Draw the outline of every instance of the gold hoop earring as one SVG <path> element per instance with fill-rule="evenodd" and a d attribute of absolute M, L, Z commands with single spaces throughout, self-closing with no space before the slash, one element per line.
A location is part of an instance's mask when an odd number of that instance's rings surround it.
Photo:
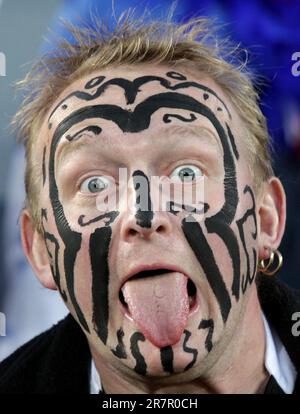
<path fill-rule="evenodd" d="M 281 254 L 278 250 L 276 250 L 271 252 L 270 257 L 267 259 L 260 259 L 258 267 L 258 271 L 268 276 L 272 276 L 276 274 L 279 271 L 283 264 L 283 258 Z M 276 255 L 278 264 L 277 265 L 274 269 L 270 270 L 270 268 L 274 261 Z M 266 260 L 268 260 L 267 264 Z"/>

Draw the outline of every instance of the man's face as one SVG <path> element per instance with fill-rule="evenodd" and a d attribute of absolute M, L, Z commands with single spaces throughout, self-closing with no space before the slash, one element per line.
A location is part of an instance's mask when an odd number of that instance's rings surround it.
<path fill-rule="evenodd" d="M 43 156 L 42 181 L 43 185 L 40 201 L 43 229 L 53 277 L 68 307 L 83 329 L 93 350 L 103 362 L 124 372 L 156 376 L 205 371 L 228 345 L 242 316 L 256 271 L 257 257 L 257 226 L 253 187 L 246 158 L 245 134 L 239 119 L 229 100 L 219 87 L 207 77 L 181 69 L 145 66 L 112 68 L 91 75 L 73 83 L 58 99 L 49 113 L 41 130 L 40 151 Z M 179 197 L 180 190 L 194 191 L 199 183 L 202 193 L 188 202 Z M 162 203 L 158 195 L 162 192 L 154 177 L 160 177 L 172 189 Z M 99 199 L 106 201 L 116 193 L 116 203 L 99 203 Z M 119 169 L 127 174 L 125 185 L 120 182 Z M 141 208 L 142 199 L 147 201 L 147 208 Z"/>

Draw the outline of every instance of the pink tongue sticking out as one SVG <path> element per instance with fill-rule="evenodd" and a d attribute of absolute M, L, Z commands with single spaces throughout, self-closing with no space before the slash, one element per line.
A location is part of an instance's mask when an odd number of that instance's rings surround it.
<path fill-rule="evenodd" d="M 122 290 L 125 299 L 130 311 L 131 316 L 147 339 L 160 348 L 177 343 L 181 337 L 186 325 L 189 312 L 189 299 L 187 289 L 187 278 L 184 274 L 177 272 L 171 272 L 156 276 L 130 280 L 126 282 Z"/>

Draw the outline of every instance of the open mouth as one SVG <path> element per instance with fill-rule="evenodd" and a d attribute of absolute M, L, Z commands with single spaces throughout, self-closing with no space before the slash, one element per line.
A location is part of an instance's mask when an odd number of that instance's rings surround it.
<path fill-rule="evenodd" d="M 138 273 L 134 275 L 130 278 L 130 281 L 146 279 L 156 277 L 158 278 L 166 274 L 176 273 L 177 272 L 164 268 L 160 268 L 162 269 L 145 270 Z M 193 281 L 188 277 L 187 284 L 187 291 L 189 302 L 189 314 L 196 308 L 197 304 L 197 289 Z M 123 285 L 119 292 L 119 299 L 126 313 L 131 316 L 130 310 L 123 293 Z"/>
<path fill-rule="evenodd" d="M 189 322 L 189 317 L 198 311 L 198 296 L 196 287 L 192 280 L 182 271 L 174 267 L 171 269 L 162 267 L 160 268 L 145 268 L 140 267 L 140 270 L 130 276 L 124 283 L 119 292 L 120 303 L 125 316 L 131 320 L 145 337 L 155 346 L 161 348 L 175 344 L 179 342 Z"/>

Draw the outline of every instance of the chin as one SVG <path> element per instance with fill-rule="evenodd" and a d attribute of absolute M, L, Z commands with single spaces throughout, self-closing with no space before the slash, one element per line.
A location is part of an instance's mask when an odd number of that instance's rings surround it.
<path fill-rule="evenodd" d="M 183 337 L 179 342 L 171 347 L 159 348 L 152 344 L 150 341 L 146 341 L 143 345 L 143 354 L 145 355 L 146 373 L 141 374 L 145 379 L 150 377 L 153 379 L 157 378 L 158 379 L 168 378 L 168 382 L 172 379 L 176 384 L 176 381 L 182 381 L 183 377 L 190 378 L 196 371 L 199 372 L 199 362 L 205 360 L 207 354 L 204 350 L 202 356 L 198 350 L 193 349 L 194 355 L 183 350 Z M 136 361 L 130 358 L 130 360 L 123 360 L 123 364 L 129 368 L 133 369 L 135 373 L 139 373 L 137 369 Z"/>

